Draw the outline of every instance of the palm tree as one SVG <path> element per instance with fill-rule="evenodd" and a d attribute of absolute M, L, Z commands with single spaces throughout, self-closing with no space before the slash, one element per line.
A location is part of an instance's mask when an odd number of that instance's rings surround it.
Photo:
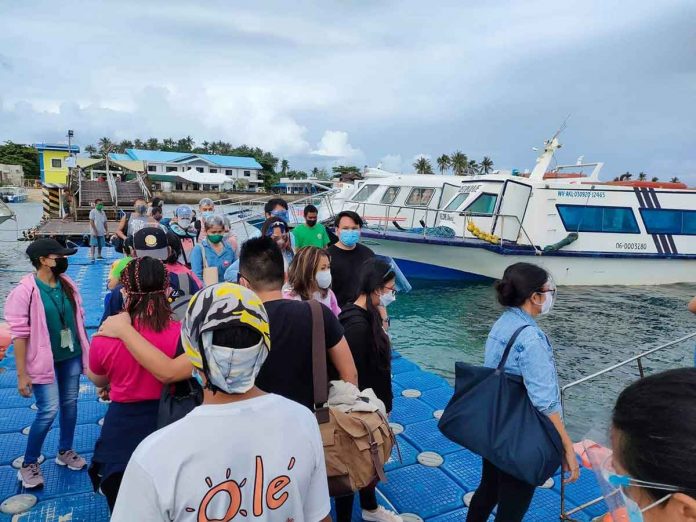
<path fill-rule="evenodd" d="M 421 156 L 412 164 L 418 174 L 433 174 L 432 166 L 429 160 L 425 157 Z"/>
<path fill-rule="evenodd" d="M 284 159 L 281 162 L 281 171 L 283 176 L 285 176 L 287 173 L 289 168 L 289 164 L 288 160 Z"/>
<path fill-rule="evenodd" d="M 484 157 L 481 163 L 481 166 L 483 174 L 488 174 L 492 171 L 494 163 L 493 162 L 490 157 L 484 156 Z"/>
<path fill-rule="evenodd" d="M 148 150 L 157 150 L 161 147 L 159 147 L 159 142 L 157 138 L 149 138 L 146 143 L 146 146 Z"/>
<path fill-rule="evenodd" d="M 647 179 L 647 175 L 643 172 L 641 171 L 638 176 L 638 180 L 641 181 L 645 181 Z"/>
<path fill-rule="evenodd" d="M 439 157 L 438 157 L 436 161 L 441 174 L 443 174 L 449 169 L 451 165 L 451 161 L 449 156 L 445 154 L 444 154 Z"/>
<path fill-rule="evenodd" d="M 92 158 L 98 158 L 97 149 L 94 145 L 87 145 L 85 148 L 85 152 L 89 154 L 91 159 Z"/>
<path fill-rule="evenodd" d="M 173 151 L 176 147 L 176 143 L 174 139 L 172 138 L 165 138 L 162 143 L 162 146 L 165 151 Z"/>
<path fill-rule="evenodd" d="M 102 156 L 111 151 L 111 150 L 114 146 L 111 140 L 107 137 L 102 137 L 98 142 L 99 147 L 99 151 Z"/>
<path fill-rule="evenodd" d="M 468 164 L 467 169 L 467 174 L 470 175 L 478 175 L 480 172 L 480 166 L 475 160 L 471 160 Z"/>
<path fill-rule="evenodd" d="M 209 153 L 210 151 L 210 143 L 207 141 L 205 141 L 201 143 L 201 147 L 203 148 L 204 153 Z"/>
<path fill-rule="evenodd" d="M 455 175 L 464 176 L 467 168 L 468 163 L 468 159 L 466 155 L 460 151 L 456 151 L 451 157 L 451 166 L 453 170 Z"/>
<path fill-rule="evenodd" d="M 669 181 L 672 183 L 680 183 L 680 182 L 679 178 L 675 176 L 676 177 L 674 177 Z"/>
<path fill-rule="evenodd" d="M 314 178 L 318 178 L 319 173 L 319 169 L 316 167 L 315 166 L 312 170 L 312 177 Z"/>
<path fill-rule="evenodd" d="M 659 180 L 660 179 L 656 176 L 652 178 L 651 181 L 654 182 L 658 182 Z"/>
<path fill-rule="evenodd" d="M 145 147 L 145 143 L 140 139 L 138 138 L 134 140 L 134 148 L 138 149 L 142 149 Z"/>

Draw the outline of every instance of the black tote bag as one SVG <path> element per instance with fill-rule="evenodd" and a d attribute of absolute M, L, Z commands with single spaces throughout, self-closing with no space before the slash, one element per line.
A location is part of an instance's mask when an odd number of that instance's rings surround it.
<path fill-rule="evenodd" d="M 460 362 L 456 363 L 455 393 L 443 413 L 438 425 L 439 429 L 446 437 L 483 457 L 501 470 L 531 485 L 540 486 L 561 467 L 562 451 L 562 442 L 557 430 L 548 418 L 534 407 L 529 398 L 522 377 L 508 374 L 503 371 L 510 351 L 520 333 L 527 326 L 523 326 L 514 333 L 507 345 L 497 369 L 470 365 Z"/>
<path fill-rule="evenodd" d="M 157 423 L 157 430 L 179 420 L 187 415 L 191 410 L 203 403 L 203 389 L 194 378 L 190 378 L 183 381 L 164 385 L 159 403 Z"/>

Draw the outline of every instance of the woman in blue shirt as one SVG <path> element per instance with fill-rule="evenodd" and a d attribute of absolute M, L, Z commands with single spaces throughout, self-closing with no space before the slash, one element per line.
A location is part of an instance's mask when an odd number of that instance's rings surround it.
<path fill-rule="evenodd" d="M 223 241 L 224 237 L 225 224 L 223 216 L 218 215 L 214 215 L 204 220 L 204 229 L 206 236 L 191 252 L 190 257 L 191 267 L 196 276 L 205 283 L 203 272 L 204 268 L 209 267 L 217 268 L 218 272 L 218 278 L 216 282 L 224 281 L 223 277 L 226 270 L 233 264 L 236 259 L 236 255 L 234 251 L 227 241 Z"/>
<path fill-rule="evenodd" d="M 496 283 L 497 300 L 507 308 L 492 328 L 486 343 L 484 366 L 492 368 L 497 367 L 507 344 L 516 330 L 525 325 L 529 326 L 520 332 L 504 367 L 506 373 L 522 376 L 530 400 L 537 409 L 549 418 L 559 432 L 564 448 L 564 468 L 569 474 L 566 482 L 576 481 L 579 474 L 579 468 L 571 440 L 566 431 L 563 421 L 557 375 L 552 348 L 547 337 L 537 324 L 534 317 L 549 313 L 555 301 L 556 288 L 548 273 L 541 267 L 527 263 L 517 263 L 508 267 L 501 280 Z M 522 520 L 531 502 L 536 487 L 503 472 L 484 458 L 481 482 L 471 501 L 466 522 L 487 521 L 494 507 L 498 505 L 496 520 L 514 522 Z"/>

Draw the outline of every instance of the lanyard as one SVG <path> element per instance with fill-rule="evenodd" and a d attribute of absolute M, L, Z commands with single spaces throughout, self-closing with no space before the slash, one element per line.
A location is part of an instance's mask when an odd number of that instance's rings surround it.
<path fill-rule="evenodd" d="M 54 304 L 59 315 L 62 325 L 62 329 L 67 329 L 67 325 L 65 315 L 65 298 L 61 287 L 61 300 L 62 306 L 60 306 L 53 296 L 53 289 L 47 293 L 49 297 Z"/>

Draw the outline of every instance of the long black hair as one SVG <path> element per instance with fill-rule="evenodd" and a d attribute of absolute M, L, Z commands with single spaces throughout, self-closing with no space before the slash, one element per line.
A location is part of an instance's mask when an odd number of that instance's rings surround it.
<path fill-rule="evenodd" d="M 630 476 L 636 479 L 683 488 L 685 494 L 696 499 L 696 400 L 696 368 L 682 368 L 662 372 L 636 381 L 625 389 L 618 398 L 613 411 L 612 422 L 618 441 L 614 451 Z M 669 493 L 662 490 L 646 488 L 651 498 L 656 501 Z"/>
<path fill-rule="evenodd" d="M 536 265 L 529 263 L 519 262 L 507 267 L 501 280 L 495 282 L 495 288 L 498 300 L 501 305 L 509 307 L 519 307 L 533 294 L 541 291 L 544 285 L 549 279 L 549 275 L 546 270 Z"/>
<path fill-rule="evenodd" d="M 381 316 L 377 308 L 372 302 L 372 295 L 375 291 L 380 290 L 395 279 L 396 275 L 390 264 L 375 258 L 371 258 L 364 261 L 360 271 L 359 283 L 356 298 L 361 295 L 366 295 L 366 308 L 369 313 L 369 320 L 372 331 L 377 359 L 378 364 L 381 369 L 389 369 L 391 365 L 391 347 L 389 338 L 383 328 Z"/>
<path fill-rule="evenodd" d="M 127 264 L 121 275 L 121 282 L 127 294 L 127 299 L 125 309 L 130 315 L 134 325 L 138 324 L 157 332 L 161 332 L 168 327 L 172 312 L 168 297 L 169 283 L 168 273 L 162 261 L 149 257 L 135 259 Z"/>

